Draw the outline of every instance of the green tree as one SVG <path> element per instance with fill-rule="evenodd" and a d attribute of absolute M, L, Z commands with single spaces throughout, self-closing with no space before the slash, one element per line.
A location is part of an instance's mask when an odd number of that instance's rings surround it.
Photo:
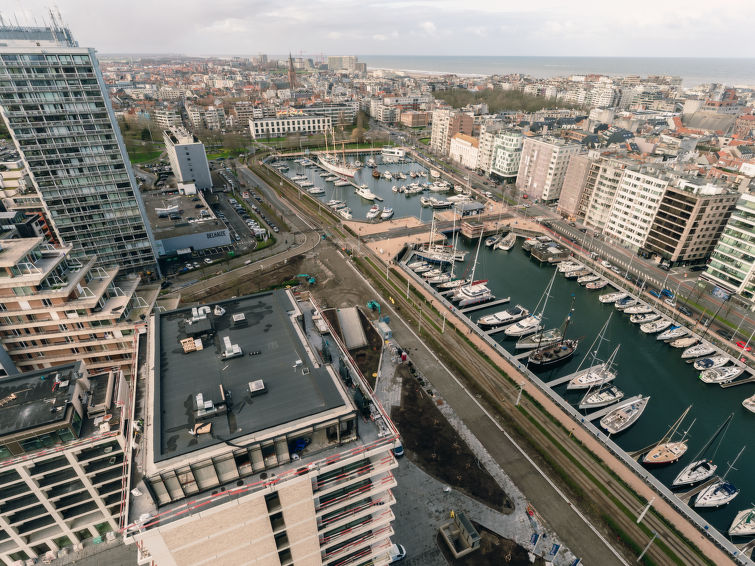
<path fill-rule="evenodd" d="M 146 141 L 148 141 L 152 139 L 151 133 L 149 128 L 148 127 L 144 127 L 141 131 L 140 136 L 141 140 Z"/>

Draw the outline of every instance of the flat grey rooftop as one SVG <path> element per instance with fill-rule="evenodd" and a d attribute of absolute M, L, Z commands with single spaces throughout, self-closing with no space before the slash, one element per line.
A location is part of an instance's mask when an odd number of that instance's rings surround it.
<path fill-rule="evenodd" d="M 211 310 L 218 303 L 227 311 L 222 316 L 209 315 L 216 334 L 203 339 L 204 349 L 185 354 L 180 341 L 187 337 L 187 319 L 192 319 L 192 308 L 186 308 L 159 314 L 156 318 L 156 340 L 154 416 L 154 458 L 156 462 L 195 451 L 242 436 L 265 430 L 342 406 L 344 402 L 332 375 L 323 367 L 314 368 L 289 314 L 295 307 L 284 291 L 274 291 L 211 304 Z M 195 426 L 195 397 L 200 392 L 205 400 L 221 401 L 220 385 L 231 394 L 232 404 L 227 414 L 218 415 L 204 422 L 212 422 L 212 433 L 194 436 L 188 432 Z M 227 336 L 243 350 L 243 356 L 224 361 L 221 356 L 225 348 L 223 340 Z M 250 395 L 248 383 L 259 379 L 264 381 L 267 392 L 254 397 Z M 245 314 L 247 326 L 231 328 L 232 314 Z M 250 357 L 255 350 L 261 353 Z"/>
<path fill-rule="evenodd" d="M 63 366 L 8 376 L 0 379 L 0 438 L 9 435 L 42 426 L 64 421 L 67 416 L 65 410 L 69 403 L 73 394 L 75 383 L 78 378 L 78 364 L 72 363 Z"/>

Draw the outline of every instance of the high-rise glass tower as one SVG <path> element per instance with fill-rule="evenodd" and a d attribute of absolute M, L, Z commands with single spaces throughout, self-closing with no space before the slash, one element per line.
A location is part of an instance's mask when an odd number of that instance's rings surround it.
<path fill-rule="evenodd" d="M 100 265 L 118 265 L 125 271 L 157 273 L 153 241 L 140 196 L 94 50 L 79 47 L 68 30 L 53 17 L 50 27 L 0 26 L 0 110 L 13 139 L 27 166 L 34 186 L 39 193 L 57 236 L 64 242 L 74 246 L 74 254 L 97 255 Z"/>

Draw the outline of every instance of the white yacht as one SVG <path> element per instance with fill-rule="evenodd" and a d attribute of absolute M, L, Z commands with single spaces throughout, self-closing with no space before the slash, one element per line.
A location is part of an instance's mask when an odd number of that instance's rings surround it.
<path fill-rule="evenodd" d="M 619 291 L 617 292 L 612 292 L 604 294 L 599 296 L 599 300 L 601 303 L 608 304 L 612 303 L 625 298 L 629 296 L 624 292 Z"/>
<path fill-rule="evenodd" d="M 671 484 L 674 487 L 693 485 L 709 479 L 717 470 L 717 466 L 713 461 L 720 446 L 733 416 L 732 412 L 723 423 L 718 428 L 712 436 L 693 458 L 693 461 L 684 468 L 676 477 Z M 710 456 L 706 456 L 709 450 L 715 444 L 716 446 Z"/>
<path fill-rule="evenodd" d="M 642 324 L 651 322 L 660 318 L 662 316 L 658 313 L 652 312 L 637 314 L 632 314 L 630 317 L 630 322 L 637 324 Z"/>
<path fill-rule="evenodd" d="M 577 282 L 581 285 L 585 285 L 588 283 L 594 282 L 599 280 L 601 276 L 591 273 L 590 274 L 584 275 L 580 277 L 578 277 Z"/>
<path fill-rule="evenodd" d="M 707 357 L 699 359 L 694 362 L 693 367 L 697 370 L 703 371 L 704 370 L 716 368 L 726 365 L 730 360 L 729 356 L 723 355 L 719 355 L 717 356 Z"/>
<path fill-rule="evenodd" d="M 598 290 L 604 288 L 610 283 L 606 280 L 604 279 L 600 279 L 596 281 L 588 282 L 586 285 L 586 289 L 591 290 Z"/>
<path fill-rule="evenodd" d="M 344 207 L 339 210 L 338 213 L 341 217 L 347 220 L 351 220 L 352 218 L 352 212 L 350 208 L 348 207 Z"/>
<path fill-rule="evenodd" d="M 637 305 L 639 301 L 638 301 L 630 296 L 626 296 L 625 298 L 615 301 L 614 305 L 617 310 L 622 311 L 633 306 Z"/>
<path fill-rule="evenodd" d="M 729 536 L 751 536 L 755 535 L 755 507 L 738 512 L 735 517 L 728 531 Z"/>
<path fill-rule="evenodd" d="M 527 317 L 507 327 L 504 332 L 507 336 L 516 337 L 525 336 L 532 333 L 540 331 L 542 327 L 540 324 L 542 315 L 536 314 Z"/>
<path fill-rule="evenodd" d="M 581 410 L 590 410 L 607 406 L 619 401 L 624 397 L 624 393 L 615 386 L 609 386 L 605 387 L 600 387 L 596 390 L 592 392 L 587 392 L 577 407 Z"/>
<path fill-rule="evenodd" d="M 362 198 L 366 200 L 373 201 L 375 200 L 376 196 L 374 193 L 367 188 L 360 187 L 355 190 L 355 194 Z"/>
<path fill-rule="evenodd" d="M 557 269 L 560 273 L 564 273 L 573 270 L 583 269 L 585 267 L 580 263 L 573 260 L 567 260 L 559 263 Z"/>
<path fill-rule="evenodd" d="M 494 249 L 499 249 L 504 251 L 508 251 L 512 249 L 516 242 L 518 236 L 513 232 L 511 232 L 494 245 Z"/>
<path fill-rule="evenodd" d="M 601 363 L 587 368 L 575 373 L 574 377 L 568 382 L 567 390 L 578 390 L 587 389 L 613 381 L 617 376 L 617 372 L 611 368 L 608 363 Z"/>
<path fill-rule="evenodd" d="M 700 375 L 700 380 L 705 383 L 714 384 L 723 384 L 731 382 L 744 372 L 744 368 L 735 365 L 727 366 L 704 370 Z"/>
<path fill-rule="evenodd" d="M 481 233 L 479 238 L 474 261 L 472 266 L 471 275 L 471 282 L 461 286 L 456 289 L 451 296 L 451 300 L 458 303 L 459 307 L 469 306 L 492 300 L 495 297 L 486 285 L 487 280 L 474 281 L 474 274 L 476 269 L 480 246 L 482 242 L 483 235 Z"/>
<path fill-rule="evenodd" d="M 307 192 L 312 195 L 318 195 L 325 194 L 325 190 L 320 187 L 313 187 L 309 189 L 308 188 Z"/>
<path fill-rule="evenodd" d="M 514 323 L 529 315 L 529 310 L 518 304 L 517 305 L 508 309 L 491 314 L 483 316 L 477 320 L 477 325 L 483 329 L 492 329 Z"/>
<path fill-rule="evenodd" d="M 657 336 L 657 339 L 665 341 L 668 340 L 674 340 L 681 337 L 685 336 L 688 332 L 684 327 L 673 325 Z"/>
<path fill-rule="evenodd" d="M 393 217 L 394 213 L 394 212 L 393 208 L 385 207 L 384 207 L 381 213 L 381 219 L 386 220 L 387 220 Z"/>
<path fill-rule="evenodd" d="M 714 483 L 707 487 L 697 494 L 694 503 L 694 507 L 713 508 L 720 507 L 727 504 L 737 497 L 740 491 L 733 483 L 726 481 L 726 477 L 738 460 L 745 448 L 744 446 L 730 465 L 724 476 Z"/>
<path fill-rule="evenodd" d="M 546 347 L 560 342 L 563 338 L 561 330 L 557 328 L 553 329 L 550 329 L 520 338 L 516 343 L 515 348 L 518 349 L 529 349 Z"/>
<path fill-rule="evenodd" d="M 654 334 L 662 331 L 671 326 L 672 322 L 667 319 L 660 319 L 653 321 L 644 323 L 640 325 L 640 329 L 643 333 L 650 334 Z"/>
<path fill-rule="evenodd" d="M 636 305 L 625 308 L 623 312 L 630 315 L 637 314 L 645 314 L 653 312 L 652 308 L 646 304 L 641 303 Z"/>
<path fill-rule="evenodd" d="M 710 344 L 705 342 L 701 342 L 701 343 L 691 346 L 684 350 L 681 356 L 683 360 L 684 359 L 688 359 L 701 357 L 706 356 L 715 352 L 715 348 Z"/>
<path fill-rule="evenodd" d="M 645 410 L 650 399 L 649 395 L 648 397 L 641 397 L 637 400 L 620 402 L 617 407 L 601 418 L 600 425 L 610 434 L 616 434 L 625 430 L 637 421 Z"/>
<path fill-rule="evenodd" d="M 369 209 L 369 210 L 366 214 L 366 220 L 370 220 L 374 219 L 378 217 L 380 213 L 380 206 L 376 204 Z"/>
<path fill-rule="evenodd" d="M 755 395 L 752 396 L 743 400 L 742 404 L 744 408 L 753 413 L 755 413 Z"/>

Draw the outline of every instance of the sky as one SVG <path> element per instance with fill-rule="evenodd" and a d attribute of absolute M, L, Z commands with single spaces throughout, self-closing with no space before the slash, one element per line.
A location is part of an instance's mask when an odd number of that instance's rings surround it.
<path fill-rule="evenodd" d="M 226 55 L 285 54 L 432 55 L 692 57 L 755 57 L 752 27 L 755 20 L 755 0 L 629 0 L 530 0 L 515 2 L 508 0 L 191 0 L 56 0 L 0 0 L 0 14 L 31 24 L 47 15 L 49 5 L 56 5 L 81 46 L 96 48 L 101 53 L 167 53 L 191 55 Z"/>

